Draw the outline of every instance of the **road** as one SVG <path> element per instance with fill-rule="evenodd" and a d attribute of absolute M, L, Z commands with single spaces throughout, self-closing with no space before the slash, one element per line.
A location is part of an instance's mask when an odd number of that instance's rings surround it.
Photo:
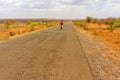
<path fill-rule="evenodd" d="M 11 39 L 8 40 L 1 43 L 0 44 L 0 80 L 93 80 L 93 78 L 88 64 L 78 38 L 75 30 L 71 23 L 66 23 L 63 30 L 60 30 L 59 27 L 56 27 L 41 31 L 38 31 L 27 34 Z"/>

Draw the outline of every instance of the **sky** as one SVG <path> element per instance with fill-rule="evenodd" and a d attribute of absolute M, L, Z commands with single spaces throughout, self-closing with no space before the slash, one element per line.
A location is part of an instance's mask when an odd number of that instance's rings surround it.
<path fill-rule="evenodd" d="M 119 11 L 120 5 L 120 0 L 0 0 L 0 18 L 57 18 L 74 19 L 82 19 L 87 17 L 85 16 L 91 16 L 97 18 L 115 17 L 120 17 L 120 9 Z"/>

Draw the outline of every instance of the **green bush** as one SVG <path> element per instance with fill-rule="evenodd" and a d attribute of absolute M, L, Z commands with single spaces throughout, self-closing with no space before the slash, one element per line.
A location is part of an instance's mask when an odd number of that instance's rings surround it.
<path fill-rule="evenodd" d="M 40 24 L 43 25 L 47 25 L 48 22 L 46 21 L 41 21 Z"/>
<path fill-rule="evenodd" d="M 113 27 L 118 28 L 120 27 L 120 18 L 118 19 L 114 22 Z"/>
<path fill-rule="evenodd" d="M 34 22 L 29 20 L 25 22 L 27 23 L 27 24 L 31 26 L 38 26 L 39 24 L 39 22 Z"/>
<path fill-rule="evenodd" d="M 28 24 L 29 25 L 33 22 L 29 20 L 25 22 Z"/>
<path fill-rule="evenodd" d="M 34 26 L 38 26 L 40 24 L 37 22 L 31 22 L 31 24 L 29 25 Z"/>
<path fill-rule="evenodd" d="M 109 30 L 113 31 L 115 28 L 116 27 L 108 27 L 102 30 Z"/>

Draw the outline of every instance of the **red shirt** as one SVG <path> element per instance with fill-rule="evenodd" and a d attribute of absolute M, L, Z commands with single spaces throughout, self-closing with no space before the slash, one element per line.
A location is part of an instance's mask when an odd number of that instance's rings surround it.
<path fill-rule="evenodd" d="M 60 23 L 62 26 L 64 23 L 63 19 Z"/>

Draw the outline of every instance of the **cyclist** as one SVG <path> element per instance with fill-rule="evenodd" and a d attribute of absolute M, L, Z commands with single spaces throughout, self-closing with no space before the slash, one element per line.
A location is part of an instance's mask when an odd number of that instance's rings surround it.
<path fill-rule="evenodd" d="M 63 29 L 64 21 L 62 19 L 60 22 L 60 28 Z"/>

